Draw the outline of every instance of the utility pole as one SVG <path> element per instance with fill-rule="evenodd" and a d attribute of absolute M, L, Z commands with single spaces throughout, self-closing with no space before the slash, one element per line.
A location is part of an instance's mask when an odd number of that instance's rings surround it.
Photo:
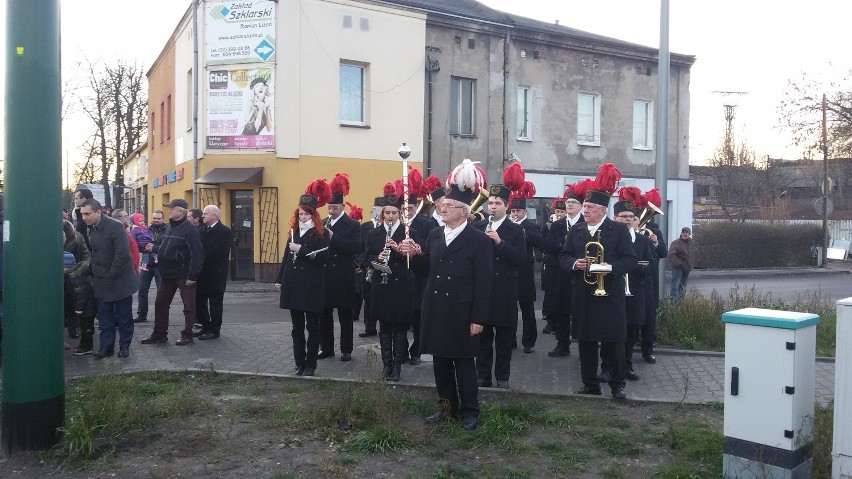
<path fill-rule="evenodd" d="M 823 198 L 822 209 L 823 223 L 822 225 L 823 229 L 822 266 L 827 265 L 827 251 L 829 238 L 828 225 L 828 208 L 829 194 L 828 165 L 828 149 L 829 147 L 827 137 L 827 104 L 826 95 L 823 93 L 822 104 L 822 136 L 823 160 Z"/>
<path fill-rule="evenodd" d="M 44 219 L 54 218 L 61 209 L 61 163 L 60 0 L 6 0 L 5 32 L 7 49 L 5 62 L 6 98 L 5 136 L 6 182 L 3 240 L 4 248 L 3 388 L 0 409 L 0 443 L 6 455 L 19 451 L 46 449 L 58 442 L 64 421 L 64 363 L 62 325 L 63 312 L 62 241 L 57 222 Z"/>
<path fill-rule="evenodd" d="M 672 212 L 669 208 L 667 189 L 669 98 L 670 61 L 669 38 L 669 0 L 660 0 L 660 44 L 658 58 L 657 98 L 655 152 L 655 184 L 660 193 L 664 215 L 660 220 L 660 227 L 670 241 L 672 240 L 669 225 Z M 665 262 L 660 261 L 658 266 L 660 280 L 658 286 L 660 299 L 665 297 L 665 269 Z"/>

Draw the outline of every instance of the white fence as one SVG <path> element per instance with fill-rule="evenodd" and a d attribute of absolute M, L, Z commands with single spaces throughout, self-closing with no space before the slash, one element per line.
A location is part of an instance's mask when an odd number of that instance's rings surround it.
<path fill-rule="evenodd" d="M 852 220 L 828 220 L 829 240 L 852 240 Z M 744 221 L 748 223 L 773 224 L 780 224 L 784 225 L 795 224 L 812 224 L 822 227 L 822 220 L 772 220 L 748 219 Z M 695 224 L 700 224 L 723 223 L 729 221 L 724 219 L 694 219 Z"/>

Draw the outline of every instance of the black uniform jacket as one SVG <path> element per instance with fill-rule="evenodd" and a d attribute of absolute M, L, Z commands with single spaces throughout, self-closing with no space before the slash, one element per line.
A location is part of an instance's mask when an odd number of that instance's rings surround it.
<path fill-rule="evenodd" d="M 518 302 L 535 302 L 536 298 L 536 293 L 534 267 L 535 262 L 534 253 L 534 249 L 542 249 L 543 243 L 542 230 L 529 219 L 525 219 L 519 224 L 525 231 L 526 257 L 524 265 L 518 271 L 519 275 L 518 282 Z"/>
<path fill-rule="evenodd" d="M 217 294 L 225 292 L 228 273 L 228 262 L 232 239 L 231 230 L 219 221 L 214 226 L 203 226 L 201 234 L 201 241 L 204 257 L 201 271 L 197 283 L 197 291 L 206 294 Z"/>
<path fill-rule="evenodd" d="M 519 268 L 524 266 L 526 259 L 526 248 L 523 228 L 506 218 L 496 231 L 502 240 L 499 246 L 490 239 L 493 263 L 493 279 L 490 297 L 488 315 L 483 324 L 506 328 L 517 328 L 518 318 L 517 293 L 518 274 Z M 481 231 L 485 232 L 488 222 L 486 221 L 475 223 L 474 227 Z"/>
<path fill-rule="evenodd" d="M 468 225 L 448 246 L 444 234 L 444 228 L 436 228 L 431 231 L 424 245 L 422 254 L 415 257 L 417 268 L 427 272 L 428 278 L 421 306 L 421 352 L 447 358 L 469 358 L 478 355 L 479 337 L 470 335 L 470 323 L 482 324 L 487 315 L 493 276 L 491 241 L 485 234 Z"/>
<path fill-rule="evenodd" d="M 594 240 L 602 244 L 604 248 L 604 261 L 612 266 L 612 272 L 604 276 L 604 287 L 608 296 L 592 296 L 597 285 L 589 285 L 584 280 L 583 271 L 577 270 L 571 273 L 572 293 L 572 337 L 579 341 L 622 342 L 626 340 L 626 311 L 624 274 L 635 271 L 637 261 L 636 256 L 627 227 L 606 217 L 598 229 Z M 593 239 L 586 224 L 578 222 L 571 228 L 559 257 L 560 266 L 567 271 L 572 271 L 575 260 L 585 257 L 585 245 Z M 597 275 L 592 275 L 593 279 L 597 280 Z"/>
<path fill-rule="evenodd" d="M 571 286 L 570 273 L 560 268 L 559 263 L 559 256 L 568 232 L 568 226 L 567 216 L 552 223 L 547 235 L 543 240 L 543 247 L 545 254 L 545 259 L 542 272 L 545 295 L 542 308 L 544 311 L 551 312 L 571 313 Z M 581 214 L 576 224 L 585 224 L 584 218 Z"/>
<path fill-rule="evenodd" d="M 650 267 L 650 263 L 652 256 L 652 248 L 650 240 L 644 235 L 640 233 L 636 233 L 636 239 L 633 245 L 637 257 L 637 261 L 645 261 L 646 265 L 637 264 L 636 270 L 628 274 L 628 282 L 630 293 L 633 295 L 627 297 L 627 325 L 641 325 L 645 323 L 645 311 L 646 289 L 653 287 L 651 280 Z"/>
<path fill-rule="evenodd" d="M 411 221 L 411 229 L 417 231 L 420 239 L 419 243 L 422 244 L 428 236 L 432 229 L 440 227 L 434 218 L 417 214 Z M 422 271 L 415 271 L 415 309 L 420 310 L 427 277 Z"/>
<path fill-rule="evenodd" d="M 318 313 L 324 312 L 325 304 L 324 300 L 326 287 L 324 269 L 328 256 L 328 249 L 314 255 L 308 255 L 313 251 L 327 247 L 329 243 L 328 232 L 324 234 L 322 238 L 314 236 L 311 229 L 300 237 L 298 228 L 293 233 L 294 241 L 302 246 L 297 255 L 294 263 L 293 253 L 287 248 L 277 275 L 276 282 L 281 284 L 279 308 Z"/>
<path fill-rule="evenodd" d="M 383 277 L 380 271 L 374 270 L 372 274 L 371 293 L 371 316 L 373 320 L 390 322 L 409 323 L 413 322 L 416 297 L 413 269 L 409 268 L 406 256 L 391 249 L 388 265 L 393 272 L 387 275 L 387 284 L 383 284 Z M 369 265 L 374 261 L 378 262 L 378 256 L 385 247 L 387 235 L 387 228 L 383 226 L 372 229 L 368 236 L 366 256 Z M 400 244 L 405 238 L 405 230 L 404 225 L 400 224 L 392 236 L 392 240 Z M 410 229 L 410 237 L 419 244 L 423 244 L 423 239 L 416 230 Z M 413 260 L 413 255 L 408 261 Z"/>
<path fill-rule="evenodd" d="M 356 261 L 363 248 L 360 224 L 345 214 L 341 214 L 340 218 L 331 226 L 327 228 L 334 232 L 330 239 L 330 247 L 328 251 L 328 258 L 325 268 L 326 279 L 325 302 L 326 309 L 333 308 L 354 309 L 356 305 L 356 279 L 355 275 Z"/>

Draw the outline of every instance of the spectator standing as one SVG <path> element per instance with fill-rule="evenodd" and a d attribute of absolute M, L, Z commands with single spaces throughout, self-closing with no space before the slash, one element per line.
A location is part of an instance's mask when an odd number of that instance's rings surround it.
<path fill-rule="evenodd" d="M 121 222 L 127 234 L 132 263 L 137 276 L 139 273 L 141 255 L 136 242 L 131 233 L 132 226 L 129 215 L 124 209 L 118 208 L 113 211 L 111 216 Z"/>
<path fill-rule="evenodd" d="M 80 214 L 86 224 L 91 227 L 89 242 L 91 246 L 91 272 L 93 280 L 94 295 L 98 303 L 98 314 L 100 333 L 99 351 L 93 355 L 97 360 L 112 355 L 114 350 L 116 325 L 120 335 L 118 357 L 128 357 L 134 329 L 132 314 L 132 293 L 138 290 L 138 277 L 133 270 L 127 233 L 120 222 L 102 214 L 100 203 L 93 199 L 87 199 L 81 205 Z"/>
<path fill-rule="evenodd" d="M 91 261 L 91 254 L 82 235 L 76 231 L 71 221 L 64 221 L 65 243 L 63 249 L 74 257 L 74 264 L 65 267 L 65 276 L 73 295 L 73 300 L 68 313 L 74 316 L 73 322 L 79 325 L 79 343 L 72 353 L 76 356 L 91 354 L 93 347 L 94 319 L 97 312 L 97 302 L 95 301 L 90 273 Z M 77 316 L 78 312 L 80 316 L 78 320 Z"/>
<path fill-rule="evenodd" d="M 72 222 L 74 223 L 75 229 L 78 232 L 83 236 L 87 246 L 91 250 L 89 243 L 88 236 L 89 232 L 87 226 L 82 217 L 80 210 L 81 210 L 81 205 L 88 199 L 93 199 L 93 194 L 91 190 L 86 188 L 76 190 L 74 196 L 75 208 L 73 211 L 73 218 Z"/>
<path fill-rule="evenodd" d="M 201 241 L 204 258 L 200 275 L 198 280 L 196 294 L 196 310 L 197 318 L 203 327 L 193 335 L 201 340 L 215 339 L 219 337 L 223 316 L 223 300 L 228 274 L 228 260 L 232 240 L 231 229 L 220 222 L 220 209 L 214 205 L 207 205 L 203 211 L 203 225 L 201 229 Z"/>
<path fill-rule="evenodd" d="M 175 344 L 180 346 L 191 344 L 193 340 L 193 325 L 195 321 L 196 293 L 196 282 L 200 274 L 203 260 L 203 252 L 198 229 L 187 220 L 188 203 L 182 199 L 176 199 L 163 206 L 170 208 L 169 223 L 161 238 L 150 247 L 157 255 L 161 278 L 161 284 L 157 291 L 155 303 L 155 323 L 153 332 L 148 338 L 141 340 L 142 344 L 166 343 L 168 339 L 169 313 L 170 306 L 175 294 L 179 290 L 183 301 L 185 322 L 180 338 Z"/>
<path fill-rule="evenodd" d="M 681 299 L 685 293 L 687 286 L 688 277 L 693 267 L 691 229 L 688 227 L 683 227 L 679 237 L 674 240 L 670 245 L 667 257 L 672 268 L 672 279 L 671 283 L 670 296 L 672 300 Z"/>
<path fill-rule="evenodd" d="M 157 210 L 152 213 L 151 227 L 147 228 L 151 239 L 149 241 L 143 231 L 138 232 L 136 237 L 141 255 L 140 278 L 140 287 L 138 293 L 137 317 L 133 320 L 136 323 L 147 321 L 149 289 L 153 278 L 155 281 L 158 290 L 161 283 L 160 270 L 158 264 L 157 254 L 153 249 L 155 243 L 160 240 L 167 226 L 163 222 L 164 215 L 162 211 Z M 144 227 L 144 217 L 136 222 Z"/>

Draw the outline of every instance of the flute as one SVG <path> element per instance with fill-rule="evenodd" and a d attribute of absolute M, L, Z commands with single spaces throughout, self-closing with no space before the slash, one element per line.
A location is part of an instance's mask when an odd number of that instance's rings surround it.
<path fill-rule="evenodd" d="M 290 243 L 293 244 L 294 242 L 294 231 L 292 228 L 290 231 Z M 295 265 L 297 257 L 297 256 L 295 251 L 291 251 L 292 255 L 292 261 Z"/>

